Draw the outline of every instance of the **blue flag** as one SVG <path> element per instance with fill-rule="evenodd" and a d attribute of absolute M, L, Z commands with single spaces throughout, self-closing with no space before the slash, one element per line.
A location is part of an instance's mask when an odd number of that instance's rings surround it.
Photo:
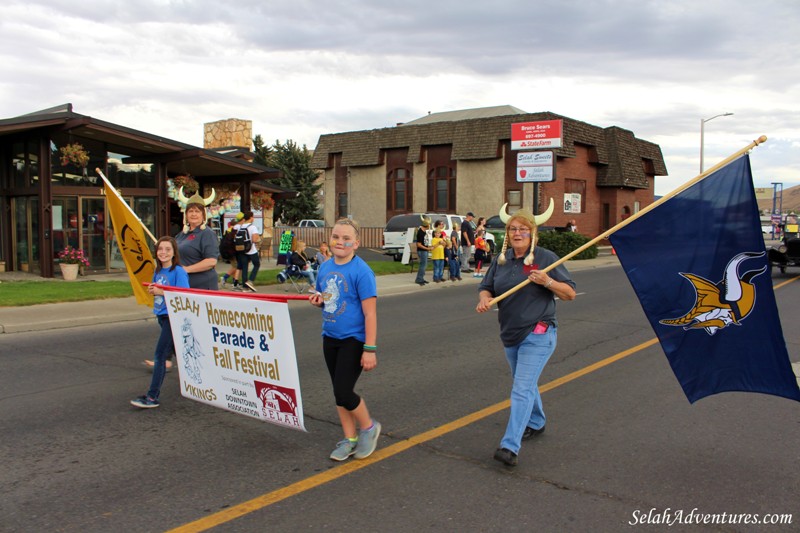
<path fill-rule="evenodd" d="M 703 179 L 611 235 L 610 240 L 671 365 L 690 403 L 712 394 L 728 391 L 749 391 L 775 395 L 800 401 L 800 391 L 791 366 L 779 319 L 752 180 L 749 156 L 745 155 Z"/>

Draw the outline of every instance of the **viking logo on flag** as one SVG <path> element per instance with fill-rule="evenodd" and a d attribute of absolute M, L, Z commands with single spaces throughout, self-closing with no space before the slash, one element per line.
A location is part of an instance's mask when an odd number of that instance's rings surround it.
<path fill-rule="evenodd" d="M 105 188 L 107 205 L 111 218 L 115 236 L 132 285 L 133 291 L 138 304 L 153 306 L 153 296 L 149 294 L 143 284 L 151 282 L 155 268 L 155 262 L 146 241 L 141 223 L 131 211 L 113 188 L 108 185 Z"/>
<path fill-rule="evenodd" d="M 800 401 L 800 390 L 790 364 L 775 300 L 769 268 L 752 181 L 749 156 L 745 155 L 697 182 L 615 232 L 609 238 L 652 326 L 675 374 L 690 402 L 723 391 L 745 391 L 771 394 Z"/>
<path fill-rule="evenodd" d="M 749 258 L 759 258 L 764 256 L 764 252 L 756 253 L 744 253 L 737 254 L 727 265 L 723 279 L 716 284 L 693 273 L 679 273 L 692 284 L 696 293 L 696 302 L 690 311 L 680 318 L 659 320 L 661 324 L 677 326 L 682 326 L 685 330 L 702 328 L 711 336 L 720 329 L 733 325 L 738 325 L 748 316 L 755 306 L 756 294 L 755 285 L 751 282 L 754 277 L 766 272 L 766 266 L 740 274 L 739 266 Z"/>

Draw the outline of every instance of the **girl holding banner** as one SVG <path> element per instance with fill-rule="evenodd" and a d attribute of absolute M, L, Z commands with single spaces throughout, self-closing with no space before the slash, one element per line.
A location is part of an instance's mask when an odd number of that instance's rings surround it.
<path fill-rule="evenodd" d="M 154 296 L 154 304 L 153 311 L 157 318 L 161 331 L 156 347 L 154 357 L 154 365 L 150 388 L 146 395 L 138 397 L 130 402 L 133 406 L 143 408 L 157 408 L 160 404 L 159 397 L 165 374 L 167 358 L 174 352 L 174 344 L 169 317 L 163 290 L 155 285 L 180 287 L 189 288 L 189 279 L 186 270 L 181 266 L 177 243 L 174 238 L 167 236 L 159 239 L 156 245 L 156 256 L 158 265 L 153 276 L 153 284 L 148 286 L 148 292 Z"/>
<path fill-rule="evenodd" d="M 323 353 L 332 380 L 337 409 L 345 438 L 339 442 L 329 457 L 334 461 L 343 461 L 353 456 L 357 459 L 363 459 L 374 453 L 382 426 L 371 417 L 364 400 L 353 390 L 362 370 L 371 371 L 377 364 L 376 354 L 377 318 L 377 288 L 374 274 L 364 260 L 354 254 L 359 246 L 359 227 L 353 220 L 341 219 L 333 227 L 330 242 L 333 258 L 320 265 L 316 285 L 316 292 L 309 299 L 310 304 L 323 309 L 322 315 Z"/>

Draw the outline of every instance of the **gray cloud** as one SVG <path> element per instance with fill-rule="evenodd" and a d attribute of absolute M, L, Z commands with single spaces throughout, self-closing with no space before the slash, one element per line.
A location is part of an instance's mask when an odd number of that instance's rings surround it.
<path fill-rule="evenodd" d="M 766 133 L 772 140 L 757 152 L 765 173 L 782 173 L 800 181 L 799 165 L 800 71 L 794 65 L 800 54 L 800 3 L 782 1 L 690 0 L 504 1 L 494 4 L 459 1 L 299 0 L 292 2 L 181 0 L 84 0 L 5 0 L 0 7 L 0 58 L 5 70 L 0 82 L 0 116 L 8 117 L 71 101 L 80 112 L 181 140 L 200 145 L 202 122 L 235 116 L 254 120 L 258 132 L 269 140 L 291 138 L 312 148 L 320 134 L 391 126 L 434 111 L 508 104 L 533 112 L 549 110 L 605 127 L 615 124 L 662 145 L 671 175 L 686 175 L 697 169 L 700 118 L 731 110 L 736 115 L 711 123 L 706 141 L 710 158 L 730 145 Z"/>

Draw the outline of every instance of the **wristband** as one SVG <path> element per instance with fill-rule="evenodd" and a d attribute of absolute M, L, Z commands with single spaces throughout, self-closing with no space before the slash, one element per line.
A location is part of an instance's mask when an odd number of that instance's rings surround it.
<path fill-rule="evenodd" d="M 363 347 L 363 351 L 367 352 L 371 352 L 373 353 L 376 351 L 377 347 L 378 346 L 372 345 L 368 345 L 364 344 Z"/>
<path fill-rule="evenodd" d="M 554 280 L 551 278 L 544 286 L 545 289 L 549 289 L 549 288 L 553 283 Z"/>

